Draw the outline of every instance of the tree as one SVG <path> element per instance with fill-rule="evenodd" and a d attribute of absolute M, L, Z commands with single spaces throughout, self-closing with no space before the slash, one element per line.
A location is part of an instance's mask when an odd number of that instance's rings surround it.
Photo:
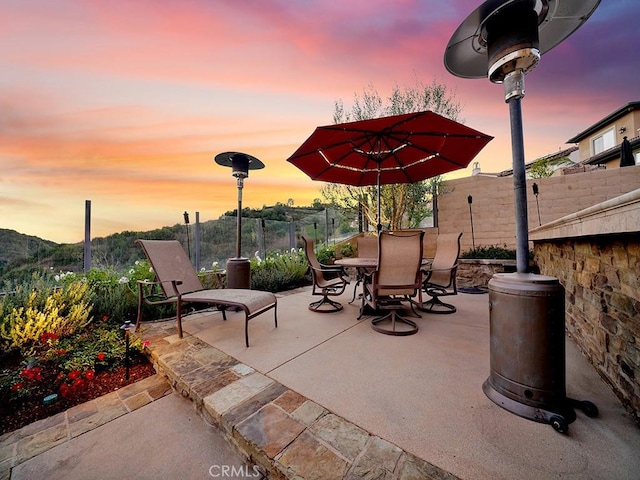
<path fill-rule="evenodd" d="M 553 175 L 553 170 L 548 159 L 543 158 L 535 161 L 530 167 L 529 172 L 530 178 L 535 179 L 547 178 Z"/>
<path fill-rule="evenodd" d="M 416 77 L 415 85 L 402 87 L 395 85 L 388 99 L 384 101 L 373 85 L 369 84 L 361 94 L 354 94 L 353 106 L 350 111 L 346 111 L 342 100 L 337 100 L 334 105 L 333 122 L 338 123 L 363 120 L 385 116 L 429 110 L 456 121 L 460 121 L 461 106 L 447 86 L 434 80 L 428 86 Z M 441 176 L 413 184 L 385 185 L 381 187 L 381 223 L 391 229 L 414 228 L 432 211 L 433 194 L 436 194 L 442 180 Z M 322 196 L 336 208 L 365 216 L 369 224 L 373 225 L 377 224 L 377 187 L 356 187 L 338 184 L 328 184 L 321 188 Z"/>

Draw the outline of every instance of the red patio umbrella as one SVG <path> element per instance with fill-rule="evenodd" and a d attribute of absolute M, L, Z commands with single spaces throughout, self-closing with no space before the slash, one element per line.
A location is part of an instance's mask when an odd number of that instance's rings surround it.
<path fill-rule="evenodd" d="M 425 111 L 317 127 L 313 133 L 287 160 L 315 180 L 357 186 L 378 185 L 378 232 L 380 228 L 380 185 L 387 184 L 413 183 L 465 167 L 493 137 L 487 135 L 430 111 Z"/>

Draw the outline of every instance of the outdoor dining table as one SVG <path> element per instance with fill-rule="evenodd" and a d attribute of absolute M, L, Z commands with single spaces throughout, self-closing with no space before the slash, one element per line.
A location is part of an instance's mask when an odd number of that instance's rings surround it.
<path fill-rule="evenodd" d="M 356 299 L 358 285 L 363 281 L 365 273 L 377 269 L 378 263 L 377 257 L 348 257 L 346 258 L 336 259 L 334 263 L 347 268 L 355 268 L 357 273 L 357 281 L 355 286 L 352 300 L 348 303 L 352 303 Z M 427 258 L 422 258 L 422 267 L 425 267 L 429 266 L 432 260 Z"/>

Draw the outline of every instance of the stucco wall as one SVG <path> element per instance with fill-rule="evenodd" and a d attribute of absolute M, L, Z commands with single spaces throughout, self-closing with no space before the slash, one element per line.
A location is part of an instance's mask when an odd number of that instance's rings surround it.
<path fill-rule="evenodd" d="M 505 245 L 510 248 L 515 248 L 515 215 L 512 177 L 493 177 L 478 175 L 445 182 L 444 189 L 446 193 L 440 195 L 438 205 L 438 228 L 441 233 L 462 231 L 461 251 L 472 249 L 471 223 L 467 196 L 472 195 L 472 210 L 475 241 L 476 246 Z M 527 181 L 528 218 L 530 229 L 539 226 L 536 198 L 532 192 L 532 184 L 537 182 L 539 189 L 540 222 L 544 224 L 569 214 L 636 189 L 640 186 L 640 166 L 594 171 Z"/>

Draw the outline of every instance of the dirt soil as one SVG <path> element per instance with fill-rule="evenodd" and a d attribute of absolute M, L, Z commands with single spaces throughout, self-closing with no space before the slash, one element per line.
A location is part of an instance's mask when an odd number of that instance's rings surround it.
<path fill-rule="evenodd" d="M 143 379 L 156 373 L 152 365 L 148 362 L 139 362 L 129 367 L 129 380 L 125 379 L 126 374 L 125 367 L 119 367 L 110 371 L 103 371 L 96 373 L 94 378 L 83 391 L 76 394 L 69 398 L 59 400 L 52 405 L 44 405 L 41 397 L 23 399 L 19 404 L 9 406 L 5 404 L 0 405 L 0 435 L 13 431 L 38 420 L 49 417 L 77 405 L 91 400 L 117 390 L 125 386 Z"/>

